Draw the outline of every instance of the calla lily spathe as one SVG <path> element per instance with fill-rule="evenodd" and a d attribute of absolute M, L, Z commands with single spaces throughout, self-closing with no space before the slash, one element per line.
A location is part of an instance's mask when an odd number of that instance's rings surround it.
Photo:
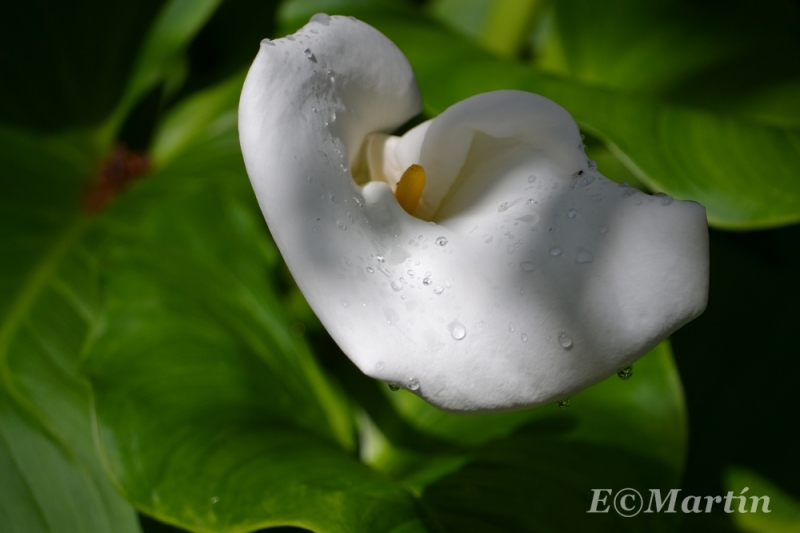
<path fill-rule="evenodd" d="M 239 111 L 240 137 L 247 170 L 275 241 L 306 298 L 338 345 L 367 376 L 405 387 L 444 410 L 476 412 L 517 409 L 560 400 L 619 371 L 704 310 L 707 298 L 708 241 L 705 209 L 698 204 L 645 194 L 605 179 L 585 155 L 579 130 L 568 112 L 548 99 L 520 91 L 500 91 L 471 97 L 399 137 L 387 135 L 421 111 L 421 99 L 410 64 L 396 46 L 370 26 L 351 18 L 316 15 L 302 30 L 281 40 L 263 42 L 245 83 Z M 416 163 L 428 177 L 414 216 L 407 213 L 392 194 L 404 171 Z"/>

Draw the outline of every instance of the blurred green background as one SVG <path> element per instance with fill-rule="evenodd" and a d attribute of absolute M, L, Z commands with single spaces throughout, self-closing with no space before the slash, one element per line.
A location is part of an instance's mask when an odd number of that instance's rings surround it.
<path fill-rule="evenodd" d="M 800 531 L 800 402 L 796 396 L 800 354 L 792 332 L 800 321 L 800 3 L 795 1 L 563 0 L 330 0 L 275 2 L 244 0 L 150 0 L 124 3 L 40 0 L 3 3 L 0 17 L 0 531 L 16 532 L 252 531 L 274 526 L 321 531 Z M 637 364 L 631 381 L 612 379 L 574 397 L 568 410 L 544 407 L 520 413 L 463 418 L 439 413 L 404 391 L 394 394 L 359 373 L 327 336 L 296 289 L 258 212 L 238 150 L 235 112 L 243 76 L 263 37 L 277 38 L 298 28 L 319 11 L 356 16 L 380 29 L 407 54 L 420 81 L 427 119 L 472 93 L 515 88 L 544 94 L 572 112 L 587 137 L 587 151 L 609 178 L 707 205 L 711 230 L 711 287 L 708 310 Z M 593 487 L 683 488 L 683 495 L 717 495 L 743 488 L 773 497 L 772 515 L 706 514 L 640 516 L 632 520 L 586 515 Z"/>

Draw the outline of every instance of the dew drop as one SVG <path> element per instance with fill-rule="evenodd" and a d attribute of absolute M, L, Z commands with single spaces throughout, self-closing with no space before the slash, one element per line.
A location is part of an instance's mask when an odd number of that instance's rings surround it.
<path fill-rule="evenodd" d="M 528 337 L 525 333 L 521 334 L 521 339 L 523 342 L 527 342 L 528 341 Z"/>
<path fill-rule="evenodd" d="M 340 301 L 341 305 L 345 308 L 348 308 L 350 304 L 349 300 L 345 299 L 343 299 Z"/>
<path fill-rule="evenodd" d="M 402 290 L 403 287 L 402 284 L 396 281 L 392 281 L 391 284 L 392 289 L 396 291 L 398 291 Z"/>
<path fill-rule="evenodd" d="M 414 276 L 415 275 L 413 270 L 408 270 L 407 273 L 409 276 L 409 277 L 413 278 Z"/>
<path fill-rule="evenodd" d="M 345 231 L 347 230 L 347 226 L 341 221 L 337 221 L 337 226 L 338 226 L 340 230 Z"/>
<path fill-rule="evenodd" d="M 436 286 L 433 292 L 438 295 L 440 295 L 444 292 L 444 288 L 441 286 Z"/>
<path fill-rule="evenodd" d="M 566 409 L 570 404 L 570 399 L 567 399 L 559 401 L 557 403 L 558 408 L 562 409 Z"/>
<path fill-rule="evenodd" d="M 600 231 L 601 234 L 605 234 L 609 231 L 609 227 L 606 223 L 606 225 L 601 226 Z"/>
<path fill-rule="evenodd" d="M 570 349 L 573 345 L 573 341 L 571 336 L 564 332 L 560 332 L 558 335 L 558 341 L 561 346 L 566 349 Z"/>
<path fill-rule="evenodd" d="M 416 378 L 412 377 L 408 380 L 407 388 L 412 391 L 416 391 L 420 388 L 420 384 L 418 380 Z"/>
<path fill-rule="evenodd" d="M 589 170 L 594 171 L 596 171 L 598 168 L 597 162 L 594 160 L 588 160 L 588 166 Z"/>
<path fill-rule="evenodd" d="M 661 204 L 665 206 L 669 205 L 673 202 L 673 198 L 670 196 L 664 193 L 658 192 L 660 193 L 655 193 L 654 196 L 657 197 L 661 198 Z"/>
<path fill-rule="evenodd" d="M 509 332 L 514 332 L 516 329 L 513 323 L 509 323 Z"/>
<path fill-rule="evenodd" d="M 568 216 L 570 219 L 574 219 L 577 215 L 577 211 L 573 208 L 568 211 Z"/>
<path fill-rule="evenodd" d="M 552 247 L 549 252 L 552 257 L 556 257 L 560 256 L 563 252 L 561 248 L 557 247 Z"/>
<path fill-rule="evenodd" d="M 523 262 L 519 265 L 523 270 L 527 272 L 531 272 L 535 270 L 535 265 L 531 262 Z"/>
<path fill-rule="evenodd" d="M 461 323 L 456 320 L 450 323 L 447 327 L 450 332 L 452 336 L 455 340 L 462 340 L 466 335 L 466 328 Z"/>
<path fill-rule="evenodd" d="M 632 364 L 628 366 L 624 367 L 617 372 L 618 377 L 623 380 L 627 380 L 632 377 L 633 373 L 633 369 Z"/>
<path fill-rule="evenodd" d="M 534 175 L 532 175 L 528 177 L 528 182 L 531 183 L 536 182 L 534 181 L 538 178 Z"/>
<path fill-rule="evenodd" d="M 448 243 L 448 239 L 443 236 L 439 236 L 435 241 L 436 245 L 443 247 L 447 245 Z"/>
<path fill-rule="evenodd" d="M 384 362 L 380 361 L 376 363 L 375 367 L 377 371 L 381 371 L 384 367 L 385 366 Z"/>
<path fill-rule="evenodd" d="M 507 202 L 505 202 L 499 205 L 497 212 L 504 212 L 508 210 L 510 206 L 511 205 Z"/>
<path fill-rule="evenodd" d="M 575 258 L 575 262 L 579 264 L 585 264 L 593 262 L 593 255 L 589 252 L 587 250 L 579 249 L 576 254 Z"/>
<path fill-rule="evenodd" d="M 325 13 L 317 13 L 310 18 L 310 22 L 315 22 L 327 26 L 330 22 L 330 16 Z"/>
<path fill-rule="evenodd" d="M 388 387 L 391 392 L 397 392 L 400 388 L 400 386 L 395 384 L 389 383 L 388 382 Z"/>
<path fill-rule="evenodd" d="M 385 260 L 383 256 L 381 255 L 377 255 L 376 258 L 377 261 L 381 263 L 383 263 Z"/>
<path fill-rule="evenodd" d="M 310 59 L 310 60 L 314 61 L 315 59 L 314 55 L 309 48 L 305 48 L 303 52 L 306 58 Z"/>
<path fill-rule="evenodd" d="M 422 283 L 425 285 L 430 285 L 432 282 L 430 278 L 428 277 L 427 277 L 423 279 Z"/>
<path fill-rule="evenodd" d="M 211 499 L 211 503 L 214 504 L 218 503 L 219 499 L 218 497 L 212 497 Z"/>

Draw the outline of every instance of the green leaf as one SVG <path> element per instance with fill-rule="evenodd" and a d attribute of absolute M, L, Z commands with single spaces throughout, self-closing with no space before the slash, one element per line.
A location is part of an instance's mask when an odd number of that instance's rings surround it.
<path fill-rule="evenodd" d="M 421 87 L 426 109 L 434 114 L 467 97 L 492 90 L 517 89 L 541 94 L 561 104 L 573 115 L 581 127 L 602 140 L 641 181 L 653 189 L 664 191 L 677 198 L 698 201 L 706 207 L 710 224 L 723 228 L 744 229 L 772 227 L 800 221 L 800 183 L 793 170 L 800 167 L 800 130 L 757 125 L 732 118 L 581 84 L 492 56 L 470 41 L 452 34 L 418 14 L 410 14 L 405 10 L 394 13 L 340 5 L 340 12 L 354 15 L 373 25 L 392 39 L 409 58 Z M 308 1 L 289 4 L 286 12 L 317 11 L 319 7 Z M 294 18 L 289 26 L 296 27 L 302 23 L 300 18 Z"/>
<path fill-rule="evenodd" d="M 522 49 L 529 37 L 532 25 L 546 6 L 546 0 L 472 0 L 468 2 L 451 0 L 435 1 L 430 5 L 430 11 L 438 18 L 477 40 L 488 50 L 502 57 L 515 57 Z"/>
<path fill-rule="evenodd" d="M 413 531 L 417 520 L 412 498 L 404 489 L 360 463 L 355 453 L 350 407 L 321 371 L 304 341 L 292 335 L 278 294 L 270 281 L 279 265 L 242 164 L 233 123 L 224 131 L 202 136 L 120 200 L 103 219 L 104 308 L 87 351 L 86 367 L 93 385 L 99 440 L 116 483 L 140 510 L 170 524 L 201 531 L 247 531 L 275 525 L 294 525 L 318 531 Z"/>
<path fill-rule="evenodd" d="M 6 177 L 0 199 L 0 253 L 4 258 L 0 292 L 0 473 L 4 482 L 0 487 L 0 531 L 84 532 L 138 532 L 135 514 L 112 487 L 94 448 L 87 383 L 78 372 L 79 357 L 94 311 L 95 265 L 81 242 L 91 222 L 80 210 L 82 189 L 92 167 L 90 154 L 65 140 L 45 140 L 8 129 L 0 129 L 0 161 Z"/>
<path fill-rule="evenodd" d="M 229 128 L 236 123 L 239 97 L 246 73 L 242 72 L 215 86 L 210 89 L 192 96 L 176 106 L 161 124 L 152 143 L 151 150 L 152 158 L 157 165 L 162 166 L 186 148 L 206 135 Z"/>
<path fill-rule="evenodd" d="M 799 126 L 800 72 L 800 42 L 797 38 L 800 27 L 800 13 L 796 7 L 782 0 L 732 3 L 689 3 L 672 0 L 643 1 L 621 0 L 599 3 L 587 0 L 553 3 L 552 23 L 538 50 L 540 65 L 589 85 L 604 86 L 628 93 L 658 95 L 672 102 L 683 103 L 747 117 L 782 126 Z M 793 87 L 780 95 L 779 87 Z"/>
<path fill-rule="evenodd" d="M 730 468 L 726 474 L 725 484 L 727 489 L 733 492 L 734 499 L 731 508 L 736 512 L 732 515 L 735 523 L 741 531 L 749 533 L 791 533 L 800 531 L 800 503 L 789 495 L 756 473 L 742 468 Z M 742 503 L 739 496 L 744 496 L 746 501 L 743 507 L 746 512 L 740 512 Z M 769 500 L 765 507 L 763 496 L 767 496 Z M 746 486 L 750 490 L 743 493 Z M 760 498 L 757 502 L 754 498 Z"/>
<path fill-rule="evenodd" d="M 222 0 L 168 0 L 163 6 L 158 16 L 148 31 L 125 89 L 117 106 L 99 130 L 98 135 L 101 144 L 106 145 L 112 141 L 125 118 L 140 98 L 163 81 L 169 81 L 175 70 L 184 68 L 182 55 L 195 36 L 212 15 Z"/>

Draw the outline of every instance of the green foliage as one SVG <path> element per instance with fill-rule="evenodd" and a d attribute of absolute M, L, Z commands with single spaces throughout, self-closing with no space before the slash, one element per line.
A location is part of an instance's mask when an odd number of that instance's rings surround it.
<path fill-rule="evenodd" d="M 86 201 L 125 123 L 148 93 L 177 94 L 188 73 L 186 51 L 221 2 L 175 0 L 128 6 L 114 16 L 88 1 L 84 32 L 96 25 L 106 47 L 65 39 L 64 49 L 48 46 L 43 67 L 27 80 L 19 58 L 5 53 L 21 32 L 1 16 L 9 40 L 0 42 L 0 58 L 22 76 L 0 80 L 0 166 L 3 170 L 0 206 L 0 470 L 0 530 L 14 532 L 137 532 L 136 511 L 191 531 L 242 532 L 286 524 L 319 532 L 675 531 L 677 518 L 661 514 L 629 518 L 587 515 L 593 488 L 669 489 L 679 486 L 686 457 L 686 406 L 669 344 L 664 342 L 638 363 L 632 380 L 610 379 L 574 397 L 567 411 L 551 406 L 523 412 L 465 417 L 441 413 L 404 390 L 395 394 L 359 373 L 319 328 L 283 266 L 256 204 L 239 153 L 235 113 L 244 72 L 230 64 L 233 75 L 177 103 L 157 120 L 148 153 L 152 169 L 96 206 Z M 800 150 L 796 10 L 776 0 L 757 11 L 759 31 L 740 32 L 752 11 L 736 8 L 720 20 L 712 10 L 670 2 L 436 2 L 423 7 L 391 1 L 289 1 L 281 7 L 287 30 L 317 11 L 357 15 L 387 34 L 408 55 L 419 79 L 428 115 L 480 91 L 517 88 L 541 93 L 564 105 L 590 135 L 587 148 L 609 175 L 705 203 L 713 225 L 751 230 L 800 220 Z M 797 503 L 751 473 L 735 471 L 729 486 L 749 484 L 752 493 L 772 493 L 780 515 L 736 517 L 744 531 L 793 530 Z M 19 20 L 44 20 L 62 36 L 56 7 L 38 12 L 19 10 Z M 774 71 L 752 57 L 751 51 L 775 55 L 786 68 Z M 723 90 L 738 77 L 713 78 L 727 66 L 742 69 L 735 91 Z"/>

